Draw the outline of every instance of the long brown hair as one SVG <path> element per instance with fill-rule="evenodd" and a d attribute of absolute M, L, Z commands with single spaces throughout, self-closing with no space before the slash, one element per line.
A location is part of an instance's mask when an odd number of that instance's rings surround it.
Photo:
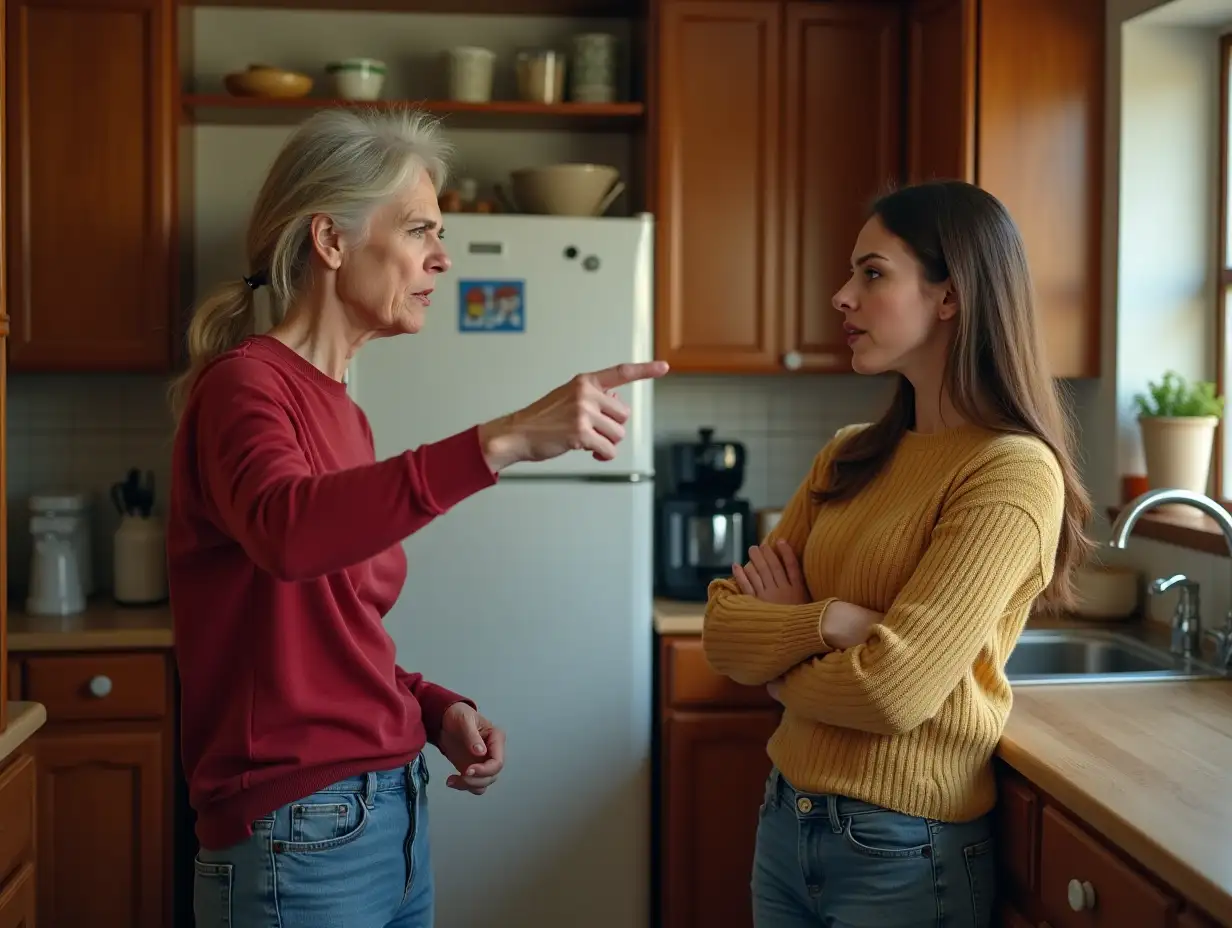
<path fill-rule="evenodd" d="M 1059 463 L 1064 483 L 1064 515 L 1052 581 L 1041 595 L 1041 605 L 1055 610 L 1073 603 L 1072 571 L 1087 558 L 1093 546 L 1084 529 L 1093 509 L 1074 460 L 1074 424 L 1049 371 L 1037 325 L 1032 283 L 1021 235 L 1004 205 L 988 192 L 962 181 L 931 181 L 899 189 L 876 200 L 871 210 L 889 232 L 902 240 L 919 261 L 925 278 L 932 283 L 950 282 L 958 297 L 957 327 L 946 361 L 944 384 L 955 407 L 967 422 L 995 431 L 1035 436 L 1049 447 Z M 915 425 L 915 391 L 908 379 L 898 374 L 898 386 L 888 409 L 877 422 L 848 439 L 833 458 L 827 485 L 814 494 L 819 502 L 849 499 L 870 483 L 888 462 L 904 434 Z"/>

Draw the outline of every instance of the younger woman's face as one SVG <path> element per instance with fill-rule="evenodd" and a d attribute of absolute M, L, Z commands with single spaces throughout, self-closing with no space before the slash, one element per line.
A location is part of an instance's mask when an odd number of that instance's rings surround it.
<path fill-rule="evenodd" d="M 943 371 L 957 305 L 949 281 L 934 284 L 925 278 L 922 265 L 905 243 L 887 230 L 876 215 L 868 220 L 860 232 L 852 256 L 852 276 L 832 299 L 833 306 L 843 314 L 848 343 L 852 350 L 852 369 L 861 374 L 900 373 L 915 381 L 915 375 L 938 376 Z"/>

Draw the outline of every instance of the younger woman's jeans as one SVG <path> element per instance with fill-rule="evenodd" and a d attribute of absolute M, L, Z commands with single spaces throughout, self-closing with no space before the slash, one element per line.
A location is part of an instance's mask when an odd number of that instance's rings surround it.
<path fill-rule="evenodd" d="M 776 769 L 770 773 L 758 826 L 752 885 L 755 928 L 987 928 L 991 925 L 995 890 L 994 836 L 990 816 L 955 824 L 909 816 L 848 797 L 805 793 L 795 790 Z"/>
<path fill-rule="evenodd" d="M 218 851 L 200 850 L 195 863 L 194 908 L 197 928 L 431 928 L 433 921 L 433 879 L 428 842 L 427 769 L 421 754 L 408 766 L 348 778 L 253 822 L 253 836 L 243 843 Z"/>

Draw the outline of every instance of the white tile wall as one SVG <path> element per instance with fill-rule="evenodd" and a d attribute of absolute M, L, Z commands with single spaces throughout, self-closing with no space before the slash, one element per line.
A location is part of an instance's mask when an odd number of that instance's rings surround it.
<path fill-rule="evenodd" d="M 21 596 L 28 573 L 29 541 L 25 501 L 31 493 L 66 489 L 90 493 L 94 505 L 95 571 L 104 589 L 109 583 L 111 556 L 110 536 L 118 520 L 107 498 L 107 488 L 133 466 L 155 471 L 159 507 L 165 502 L 169 478 L 171 423 L 165 400 L 166 381 L 162 377 L 129 375 L 17 375 L 9 377 L 8 490 L 11 515 L 6 548 L 14 593 Z M 842 425 L 874 419 L 889 396 L 889 381 L 849 375 L 775 377 L 672 375 L 656 386 L 655 418 L 657 444 L 694 438 L 699 427 L 712 427 L 718 437 L 743 441 L 748 451 L 748 473 L 742 494 L 756 507 L 783 505 L 806 473 L 817 450 Z M 1163 545 L 1136 540 L 1127 558 L 1156 573 L 1187 571 L 1201 581 L 1208 615 L 1222 614 L 1232 593 L 1227 559 L 1191 554 Z M 1091 420 L 1093 385 L 1077 384 L 1073 387 L 1079 424 Z M 1101 520 L 1095 532 L 1106 538 L 1106 521 Z M 1160 604 L 1164 616 L 1171 607 L 1169 601 Z M 1110 500 L 1098 500 L 1101 510 Z"/>
<path fill-rule="evenodd" d="M 85 492 L 91 497 L 95 576 L 101 588 L 110 588 L 111 538 L 119 519 L 109 501 L 108 487 L 122 479 L 130 466 L 154 471 L 160 510 L 169 484 L 171 420 L 165 400 L 166 381 L 163 377 L 134 375 L 42 375 L 18 374 L 8 377 L 7 493 L 10 510 L 6 546 L 12 594 L 23 596 L 28 575 L 30 541 L 28 532 L 27 499 L 32 493 Z"/>
<path fill-rule="evenodd" d="M 657 444 L 694 440 L 700 427 L 714 428 L 715 438 L 739 441 L 746 445 L 748 466 L 742 495 L 758 508 L 785 504 L 809 469 L 818 450 L 841 426 L 875 419 L 891 393 L 890 381 L 850 375 L 776 377 L 671 375 L 656 387 L 655 427 Z"/>
<path fill-rule="evenodd" d="M 96 576 L 104 589 L 110 583 L 111 537 L 118 519 L 108 500 L 108 486 L 122 478 L 129 467 L 154 470 L 160 509 L 169 485 L 171 422 L 165 401 L 166 379 L 152 376 L 94 375 L 19 375 L 10 376 L 8 419 L 8 495 L 11 512 L 7 543 L 11 582 L 15 595 L 24 593 L 30 550 L 26 509 L 29 494 L 66 490 L 88 493 L 92 500 Z M 819 447 L 842 425 L 874 418 L 887 394 L 885 383 L 854 376 L 777 378 L 674 375 L 658 385 L 655 412 L 657 441 L 692 440 L 700 426 L 714 427 L 717 436 L 742 441 L 748 447 L 749 469 L 743 494 L 756 507 L 784 504 L 806 471 Z"/>
<path fill-rule="evenodd" d="M 13 594 L 23 596 L 30 553 L 25 501 L 31 493 L 67 490 L 87 492 L 92 499 L 96 578 L 104 590 L 110 584 L 111 536 L 118 520 L 106 492 L 132 466 L 155 471 L 160 509 L 169 483 L 171 424 L 165 401 L 165 378 L 133 375 L 16 375 L 10 376 L 8 418 L 8 495 L 11 513 L 6 547 Z M 748 449 L 748 473 L 742 494 L 756 507 L 784 505 L 807 470 L 817 450 L 841 426 L 874 418 L 888 397 L 889 383 L 853 375 L 773 377 L 672 375 L 656 387 L 656 443 L 693 439 L 699 427 L 712 427 L 718 437 L 742 441 Z M 1183 572 L 1200 583 L 1205 623 L 1213 626 L 1232 605 L 1232 561 L 1137 538 L 1127 552 L 1101 552 L 1108 562 L 1134 564 L 1150 578 Z M 1078 383 L 1071 386 L 1081 435 L 1090 432 L 1095 384 Z M 1097 519 L 1092 531 L 1099 540 L 1107 539 L 1108 526 L 1102 510 L 1113 501 L 1097 488 L 1109 483 L 1088 472 L 1087 477 L 1096 494 Z M 1153 617 L 1166 622 L 1174 603 L 1171 593 L 1150 604 Z"/>

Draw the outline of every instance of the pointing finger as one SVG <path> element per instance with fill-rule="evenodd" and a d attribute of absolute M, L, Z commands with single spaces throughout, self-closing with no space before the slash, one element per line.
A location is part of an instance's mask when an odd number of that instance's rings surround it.
<path fill-rule="evenodd" d="M 607 390 L 639 380 L 658 378 L 666 374 L 670 368 L 666 361 L 652 361 L 641 363 L 623 363 L 594 373 L 590 375 L 600 389 Z"/>

